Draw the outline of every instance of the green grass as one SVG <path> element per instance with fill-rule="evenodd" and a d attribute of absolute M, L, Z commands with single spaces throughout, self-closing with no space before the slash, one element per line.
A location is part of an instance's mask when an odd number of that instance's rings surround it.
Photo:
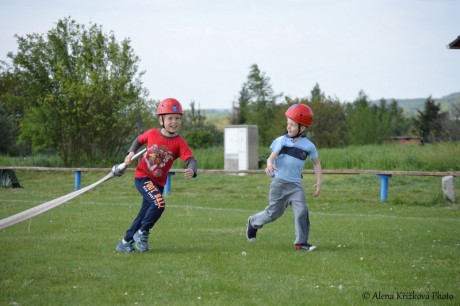
<path fill-rule="evenodd" d="M 460 142 L 449 142 L 451 143 L 431 144 L 427 144 L 423 146 L 380 145 L 353 146 L 339 149 L 323 149 L 319 148 L 319 152 L 322 163 L 324 169 L 365 169 L 388 170 L 427 171 L 460 171 Z"/>
<path fill-rule="evenodd" d="M 289 209 L 283 217 L 259 230 L 257 243 L 246 242 L 245 225 L 248 216 L 263 209 L 267 201 L 269 178 L 258 174 L 245 176 L 204 174 L 193 180 L 187 180 L 178 175 L 174 176 L 171 194 L 166 199 L 167 209 L 150 236 L 151 253 L 119 254 L 115 251 L 116 244 L 138 211 L 140 200 L 130 173 L 104 183 L 65 204 L 38 216 L 0 231 L 0 258 L 2 270 L 0 281 L 0 305 L 332 305 L 367 305 L 387 301 L 372 299 L 379 292 L 395 298 L 391 305 L 425 304 L 430 305 L 458 305 L 460 301 L 460 210 L 458 204 L 447 204 L 441 195 L 441 177 L 394 176 L 390 181 L 389 200 L 382 204 L 379 199 L 380 181 L 372 175 L 325 175 L 323 192 L 319 198 L 308 197 L 312 225 L 310 239 L 319 249 L 310 253 L 296 252 L 293 247 L 294 226 L 292 213 Z M 73 191 L 73 173 L 16 171 L 23 189 L 0 189 L 0 219 Z M 398 291 L 431 295 L 428 301 L 396 300 Z M 82 187 L 100 179 L 106 173 L 84 173 Z M 449 300 L 432 300 L 432 293 L 440 291 L 454 296 Z M 309 196 L 314 179 L 313 175 L 307 175 L 304 181 Z M 371 300 L 362 299 L 364 291 L 371 294 Z"/>

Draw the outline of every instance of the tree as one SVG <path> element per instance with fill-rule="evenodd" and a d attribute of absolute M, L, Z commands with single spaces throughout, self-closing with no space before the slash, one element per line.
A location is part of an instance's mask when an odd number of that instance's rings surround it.
<path fill-rule="evenodd" d="M 371 128 L 375 129 L 378 142 L 376 143 L 382 143 L 386 139 L 390 137 L 397 136 L 403 136 L 409 130 L 409 126 L 410 122 L 404 117 L 403 113 L 403 109 L 398 106 L 397 101 L 393 99 L 389 105 L 385 99 L 381 99 L 378 105 L 372 105 L 372 114 L 374 117 L 374 121 L 377 124 Z"/>
<path fill-rule="evenodd" d="M 275 136 L 280 134 L 273 123 L 278 113 L 279 107 L 277 101 L 283 94 L 275 94 L 270 83 L 270 78 L 260 71 L 257 65 L 253 64 L 250 68 L 250 71 L 246 82 L 244 83 L 236 106 L 234 103 L 232 122 L 243 124 L 254 124 L 258 126 L 259 138 L 262 145 L 269 145 L 272 140 Z"/>
<path fill-rule="evenodd" d="M 311 92 L 311 102 L 307 103 L 312 108 L 314 115 L 313 126 L 307 130 L 311 133 L 311 137 L 315 144 L 319 147 L 329 148 L 334 147 L 341 147 L 347 144 L 345 137 L 346 133 L 345 116 L 343 106 L 339 101 L 335 101 L 329 97 L 327 97 L 321 91 L 319 84 L 315 84 L 315 85 Z"/>
<path fill-rule="evenodd" d="M 222 144 L 223 133 L 220 131 L 213 125 L 206 122 L 206 117 L 202 115 L 200 109 L 196 109 L 194 100 L 190 105 L 191 109 L 185 112 L 182 118 L 183 119 L 182 128 L 182 135 L 187 141 L 189 145 L 193 148 L 207 148 L 216 145 Z"/>
<path fill-rule="evenodd" d="M 409 132 L 411 123 L 404 115 L 404 110 L 399 106 L 397 101 L 393 99 L 390 104 L 386 107 L 386 111 L 389 115 L 388 122 L 389 128 L 389 132 L 388 136 L 403 136 Z M 381 105 L 387 105 L 385 100 L 383 98 L 381 101 Z M 385 101 L 385 104 L 382 103 Z"/>
<path fill-rule="evenodd" d="M 347 136 L 348 144 L 354 145 L 375 144 L 380 144 L 389 137 L 394 136 L 401 136 L 408 131 L 410 122 L 406 120 L 403 114 L 403 109 L 398 106 L 397 101 L 393 100 L 389 105 L 385 99 L 381 99 L 378 105 L 370 103 L 366 94 L 362 90 L 353 104 L 348 104 L 346 107 Z"/>
<path fill-rule="evenodd" d="M 436 103 L 434 99 L 430 95 L 424 103 L 424 110 L 422 111 L 419 110 L 417 116 L 414 120 L 414 126 L 417 132 L 424 141 L 428 143 L 433 142 L 438 142 L 444 140 L 446 140 L 450 137 L 445 132 L 443 128 L 443 122 L 447 117 L 446 113 L 442 113 L 440 105 Z"/>
<path fill-rule="evenodd" d="M 5 66 L 3 62 L 2 64 L 0 74 L 0 140 L 1 138 L 0 147 L 0 154 L 7 154 L 13 152 L 13 148 L 17 138 L 18 130 L 16 123 L 16 118 L 14 108 L 14 104 L 9 102 L 8 97 L 9 93 L 13 91 L 16 84 L 14 79 L 11 74 Z"/>
<path fill-rule="evenodd" d="M 33 152 L 59 151 L 65 165 L 74 166 L 114 159 L 125 146 L 128 140 L 133 138 L 133 125 L 139 113 L 147 108 L 146 91 L 142 86 L 141 77 L 144 72 L 138 72 L 138 59 L 130 45 L 130 41 L 126 39 L 118 43 L 113 33 L 105 34 L 100 26 L 92 23 L 88 29 L 68 17 L 57 22 L 56 27 L 50 30 L 46 35 L 30 34 L 24 37 L 16 36 L 19 51 L 15 54 L 10 52 L 8 56 L 12 61 L 14 75 L 20 82 L 21 91 L 16 97 L 24 110 L 24 117 L 21 123 L 21 137 L 31 140 Z"/>
<path fill-rule="evenodd" d="M 230 120 L 231 124 L 242 124 L 246 122 L 247 120 L 246 115 L 247 117 L 248 111 L 248 106 L 250 102 L 250 94 L 246 84 L 243 84 L 243 86 L 239 93 L 238 101 L 233 103 L 233 107 L 231 116 Z"/>
<path fill-rule="evenodd" d="M 457 102 L 452 105 L 451 113 L 451 117 L 454 121 L 459 122 L 460 122 L 460 102 Z"/>
<path fill-rule="evenodd" d="M 16 130 L 14 126 L 14 122 L 12 118 L 8 114 L 4 106 L 0 104 L 0 139 L 3 139 L 0 143 L 0 154 L 6 154 L 10 152 L 10 148 L 14 145 L 15 135 Z"/>
<path fill-rule="evenodd" d="M 452 107 L 450 111 L 450 116 L 446 121 L 445 127 L 447 130 L 449 134 L 452 141 L 459 141 L 460 139 L 460 102 L 456 102 L 452 104 Z"/>
<path fill-rule="evenodd" d="M 346 106 L 347 137 L 348 144 L 353 145 L 360 145 L 378 143 L 378 134 L 376 129 L 377 123 L 373 115 L 367 95 L 362 91 L 360 91 L 357 99 L 353 103 Z"/>

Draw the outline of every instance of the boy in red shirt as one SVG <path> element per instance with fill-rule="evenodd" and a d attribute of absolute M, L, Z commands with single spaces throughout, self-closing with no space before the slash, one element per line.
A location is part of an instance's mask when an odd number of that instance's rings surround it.
<path fill-rule="evenodd" d="M 135 252 L 133 245 L 135 241 L 136 250 L 143 252 L 148 251 L 148 236 L 150 231 L 161 216 L 165 208 L 165 201 L 162 194 L 167 180 L 168 172 L 177 158 L 180 158 L 185 164 L 187 168 L 184 173 L 185 178 L 197 177 L 197 162 L 194 157 L 192 152 L 187 143 L 179 134 L 179 130 L 183 113 L 181 103 L 173 98 L 168 98 L 160 102 L 157 111 L 157 115 L 162 128 L 155 129 L 151 129 L 137 137 L 132 144 L 124 161 L 125 165 L 129 165 L 132 163 L 131 159 L 141 146 L 145 144 L 147 149 L 136 168 L 134 176 L 135 180 L 135 186 L 143 198 L 141 207 L 138 214 L 122 240 L 120 240 L 116 248 L 118 252 L 126 253 Z"/>

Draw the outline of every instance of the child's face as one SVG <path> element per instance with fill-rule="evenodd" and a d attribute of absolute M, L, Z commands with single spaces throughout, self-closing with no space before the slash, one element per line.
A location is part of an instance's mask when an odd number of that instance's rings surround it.
<path fill-rule="evenodd" d="M 177 114 L 167 114 L 160 117 L 160 123 L 164 123 L 163 124 L 167 132 L 171 134 L 175 134 L 179 132 L 179 129 L 181 125 L 181 115 Z"/>
<path fill-rule="evenodd" d="M 287 128 L 288 136 L 291 137 L 295 137 L 299 132 L 303 132 L 305 129 L 305 127 L 301 125 L 289 118 L 287 118 Z"/>

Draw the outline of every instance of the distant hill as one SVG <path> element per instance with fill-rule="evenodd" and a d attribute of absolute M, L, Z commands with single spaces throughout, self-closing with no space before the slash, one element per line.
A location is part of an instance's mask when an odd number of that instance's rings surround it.
<path fill-rule="evenodd" d="M 225 117 L 229 117 L 231 113 L 231 109 L 202 109 L 201 112 L 207 119 L 219 119 Z"/>
<path fill-rule="evenodd" d="M 406 116 L 413 116 L 418 114 L 417 110 L 423 111 L 425 102 L 428 97 L 423 98 L 405 99 L 395 99 L 400 107 L 403 109 Z M 435 102 L 441 106 L 441 111 L 450 111 L 452 107 L 455 103 L 460 103 L 460 92 L 456 92 L 458 93 L 453 93 L 448 95 L 441 98 L 437 98 L 433 97 L 432 98 Z M 370 102 L 377 105 L 381 100 L 374 100 Z M 385 98 L 387 102 L 393 101 L 393 98 Z"/>

